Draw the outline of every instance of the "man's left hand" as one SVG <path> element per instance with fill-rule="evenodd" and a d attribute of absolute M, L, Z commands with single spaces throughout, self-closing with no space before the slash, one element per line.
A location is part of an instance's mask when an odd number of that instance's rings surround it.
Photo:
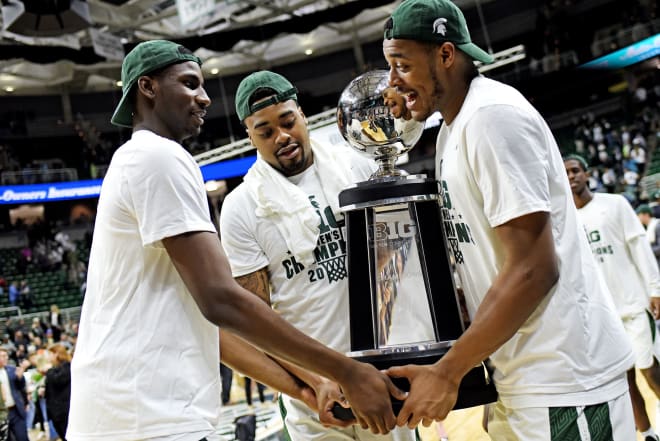
<path fill-rule="evenodd" d="M 439 421 L 445 419 L 456 403 L 459 384 L 453 382 L 442 373 L 441 367 L 436 364 L 425 366 L 411 365 L 392 367 L 385 372 L 392 378 L 407 378 L 411 386 L 410 391 L 397 418 L 397 426 L 408 426 L 411 430 L 421 423 L 427 427 L 435 420 Z"/>

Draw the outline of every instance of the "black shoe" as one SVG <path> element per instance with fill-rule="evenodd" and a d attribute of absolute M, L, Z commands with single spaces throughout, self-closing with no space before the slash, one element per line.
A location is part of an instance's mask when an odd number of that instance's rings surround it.
<path fill-rule="evenodd" d="M 657 435 L 650 435 L 645 437 L 644 441 L 660 441 L 660 440 Z"/>

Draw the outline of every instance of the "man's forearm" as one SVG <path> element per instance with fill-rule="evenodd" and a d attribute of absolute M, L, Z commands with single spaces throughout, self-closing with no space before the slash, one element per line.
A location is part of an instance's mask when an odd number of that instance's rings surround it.
<path fill-rule="evenodd" d="M 236 282 L 245 289 L 251 292 L 264 301 L 267 305 L 271 306 L 270 299 L 270 280 L 267 266 L 243 276 L 235 277 Z M 312 387 L 316 389 L 323 379 L 315 374 L 296 365 L 280 359 L 271 359 L 289 373 Z"/>
<path fill-rule="evenodd" d="M 505 251 L 506 258 L 499 273 L 486 294 L 466 332 L 459 338 L 447 354 L 439 362 L 450 379 L 457 382 L 472 368 L 484 360 L 512 337 L 538 307 L 559 279 L 559 269 L 554 247 L 550 218 L 548 213 L 539 212 L 517 218 L 495 229 Z"/>
<path fill-rule="evenodd" d="M 543 277 L 531 279 L 526 279 L 524 269 L 511 272 L 503 272 L 497 277 L 476 313 L 472 322 L 466 331 L 456 342 L 451 350 L 440 360 L 444 360 L 444 366 L 453 366 L 458 381 L 470 370 L 488 357 L 511 338 L 525 322 L 544 299 L 554 284 L 552 280 Z"/>
<path fill-rule="evenodd" d="M 227 302 L 216 311 L 217 316 L 215 321 L 223 328 L 253 343 L 256 347 L 273 356 L 293 363 L 341 383 L 348 378 L 349 359 L 300 332 L 272 311 L 269 306 L 252 294 L 237 284 L 233 284 L 232 293 L 226 296 Z"/>
<path fill-rule="evenodd" d="M 278 363 L 282 368 L 288 372 L 293 376 L 316 390 L 320 384 L 324 381 L 328 381 L 324 379 L 324 378 L 297 365 L 280 359 L 275 359 L 274 362 Z"/>
<path fill-rule="evenodd" d="M 220 344 L 221 356 L 223 363 L 249 377 L 278 391 L 299 399 L 303 385 L 300 380 L 293 375 L 274 360 L 248 343 L 244 340 L 226 331 L 220 331 Z"/>

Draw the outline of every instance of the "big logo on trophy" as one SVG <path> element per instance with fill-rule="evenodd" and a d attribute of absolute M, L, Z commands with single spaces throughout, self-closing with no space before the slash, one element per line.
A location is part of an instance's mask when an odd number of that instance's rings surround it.
<path fill-rule="evenodd" d="M 462 293 L 453 269 L 452 256 L 448 250 L 439 201 L 441 196 L 438 181 L 423 175 L 406 175 L 395 168 L 396 158 L 410 150 L 420 138 L 425 126 L 409 117 L 403 98 L 388 87 L 388 71 L 377 70 L 368 72 L 354 79 L 341 94 L 337 111 L 338 127 L 345 140 L 355 149 L 376 160 L 380 167 L 370 179 L 346 189 L 339 194 L 339 204 L 345 215 L 348 264 L 351 352 L 347 355 L 381 369 L 404 364 L 432 364 L 441 358 L 465 330 L 469 320 L 461 305 Z M 482 363 L 471 370 L 461 382 L 455 409 L 470 407 L 495 401 L 497 394 L 486 365 Z M 351 414 L 336 405 L 333 413 L 340 418 L 350 418 Z M 409 387 L 406 380 L 393 379 L 402 390 Z M 393 400 L 395 413 L 400 409 L 401 403 Z"/>

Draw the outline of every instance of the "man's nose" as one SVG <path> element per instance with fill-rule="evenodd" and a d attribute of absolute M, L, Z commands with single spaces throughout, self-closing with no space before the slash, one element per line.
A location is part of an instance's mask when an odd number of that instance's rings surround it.
<path fill-rule="evenodd" d="M 201 93 L 197 95 L 196 99 L 198 103 L 204 107 L 205 108 L 209 106 L 211 102 L 211 100 L 208 95 L 205 89 L 201 87 Z"/>
<path fill-rule="evenodd" d="M 391 87 L 395 87 L 400 84 L 400 79 L 396 71 L 393 67 L 390 67 L 388 75 L 389 86 Z"/>
<path fill-rule="evenodd" d="M 280 129 L 277 134 L 276 141 L 279 145 L 284 146 L 288 144 L 290 142 L 291 136 L 287 131 Z"/>

